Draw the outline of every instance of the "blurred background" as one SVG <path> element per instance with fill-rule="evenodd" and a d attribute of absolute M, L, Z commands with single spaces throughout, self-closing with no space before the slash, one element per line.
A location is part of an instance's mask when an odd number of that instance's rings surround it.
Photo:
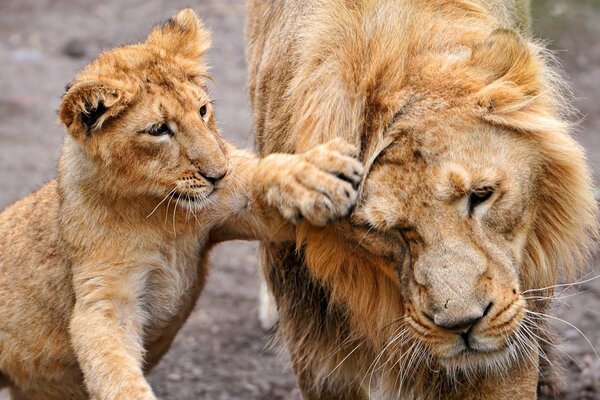
<path fill-rule="evenodd" d="M 190 6 L 196 9 L 214 33 L 214 45 L 209 55 L 215 81 L 210 90 L 217 103 L 216 112 L 224 135 L 240 147 L 253 148 L 251 116 L 246 90 L 243 31 L 244 17 L 244 0 L 0 0 L 0 209 L 35 190 L 54 177 L 64 131 L 57 121 L 56 110 L 65 85 L 101 49 L 143 40 L 153 25 L 165 20 L 182 7 Z M 158 396 L 163 400 L 222 399 L 299 399 L 286 355 L 271 345 L 271 337 L 261 329 L 257 319 L 258 280 L 256 246 L 250 243 L 234 242 L 220 247 L 213 253 L 211 277 L 195 311 L 178 336 L 172 349 L 149 377 Z M 574 87 L 574 105 L 580 111 L 577 138 L 587 150 L 597 179 L 600 175 L 600 0 L 534 0 L 534 28 L 536 36 L 549 40 L 549 47 L 556 51 Z M 554 314 L 577 326 L 589 339 L 590 345 L 575 328 L 561 322 L 555 323 L 565 339 L 559 348 L 567 360 L 567 385 L 561 399 L 600 399 L 600 359 L 594 355 L 592 345 L 600 350 L 600 279 L 579 286 L 579 293 L 556 302 Z M 598 262 L 594 260 L 587 278 L 600 274 Z M 7 394 L 0 391 L 0 400 L 6 400 Z"/>

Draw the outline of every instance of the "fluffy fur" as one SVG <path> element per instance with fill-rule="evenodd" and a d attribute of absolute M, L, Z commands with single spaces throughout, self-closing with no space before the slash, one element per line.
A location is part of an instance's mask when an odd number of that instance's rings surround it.
<path fill-rule="evenodd" d="M 233 148 L 220 137 L 205 85 L 207 69 L 201 58 L 211 44 L 209 34 L 192 10 L 187 9 L 153 30 L 146 42 L 107 51 L 98 57 L 73 81 L 60 104 L 59 117 L 68 129 L 60 162 L 58 179 L 6 209 L 0 216 L 0 384 L 11 384 L 13 399 L 46 400 L 147 400 L 156 399 L 143 374 L 157 363 L 192 310 L 206 280 L 208 252 L 215 243 L 231 239 L 289 240 L 292 233 L 289 222 L 303 218 L 320 225 L 348 213 L 358 196 L 355 187 L 361 179 L 362 165 L 352 157 L 354 148 L 338 139 L 301 155 L 273 155 L 258 161 L 252 154 Z"/>
<path fill-rule="evenodd" d="M 570 136 L 561 82 L 545 49 L 529 35 L 529 2 L 516 0 L 364 0 L 360 1 L 326 0 L 271 2 L 250 0 L 247 32 L 250 93 L 254 110 L 257 139 L 261 153 L 304 151 L 337 136 L 359 146 L 368 171 L 359 203 L 350 221 L 323 228 L 299 225 L 297 251 L 290 245 L 263 244 L 263 269 L 280 311 L 280 332 L 291 354 L 300 387 L 305 399 L 532 399 L 552 371 L 544 314 L 558 277 L 573 277 L 589 252 L 597 227 L 597 207 L 583 150 Z"/>

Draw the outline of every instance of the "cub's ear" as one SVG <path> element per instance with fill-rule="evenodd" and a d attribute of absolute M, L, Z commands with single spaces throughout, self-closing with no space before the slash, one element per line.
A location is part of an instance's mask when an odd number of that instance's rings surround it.
<path fill-rule="evenodd" d="M 73 136 L 79 139 L 83 139 L 92 135 L 93 132 L 101 128 L 104 123 L 113 118 L 123 111 L 132 98 L 131 94 L 119 88 L 118 82 L 89 81 L 75 84 L 69 88 L 63 97 L 59 109 L 59 117 L 61 122 L 65 124 Z"/>
<path fill-rule="evenodd" d="M 488 112 L 498 115 L 518 111 L 530 105 L 543 90 L 544 86 L 543 78 L 544 64 L 535 47 L 529 44 L 514 31 L 506 29 L 497 29 L 484 42 L 474 48 L 470 63 L 475 70 L 476 76 L 484 78 L 483 88 L 476 93 L 478 104 Z"/>
<path fill-rule="evenodd" d="M 148 37 L 146 43 L 152 45 L 159 47 L 165 50 L 170 54 L 177 55 L 194 60 L 203 56 L 210 47 L 211 43 L 211 35 L 209 30 L 204 25 L 193 9 L 188 8 L 182 10 L 177 14 L 162 25 L 155 27 Z"/>

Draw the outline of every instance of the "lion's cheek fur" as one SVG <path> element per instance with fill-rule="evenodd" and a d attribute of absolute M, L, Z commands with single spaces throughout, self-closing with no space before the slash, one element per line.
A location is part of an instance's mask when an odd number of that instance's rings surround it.
<path fill-rule="evenodd" d="M 365 253 L 365 249 L 357 241 L 356 246 L 349 247 L 344 237 L 333 230 L 312 227 L 303 223 L 297 234 L 297 242 L 304 252 L 304 259 L 310 273 L 330 291 L 330 301 L 348 309 L 353 325 L 361 334 L 375 345 L 381 345 L 388 333 L 385 328 L 403 315 L 403 309 L 398 267 L 391 262 L 373 253 Z"/>

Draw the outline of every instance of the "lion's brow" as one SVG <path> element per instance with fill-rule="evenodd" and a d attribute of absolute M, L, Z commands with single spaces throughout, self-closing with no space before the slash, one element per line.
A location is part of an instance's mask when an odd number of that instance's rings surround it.
<path fill-rule="evenodd" d="M 405 103 L 395 112 L 386 125 L 384 132 L 384 136 L 388 134 L 388 133 L 393 127 L 403 116 L 407 114 L 410 109 L 420 98 L 416 95 L 412 93 Z"/>

